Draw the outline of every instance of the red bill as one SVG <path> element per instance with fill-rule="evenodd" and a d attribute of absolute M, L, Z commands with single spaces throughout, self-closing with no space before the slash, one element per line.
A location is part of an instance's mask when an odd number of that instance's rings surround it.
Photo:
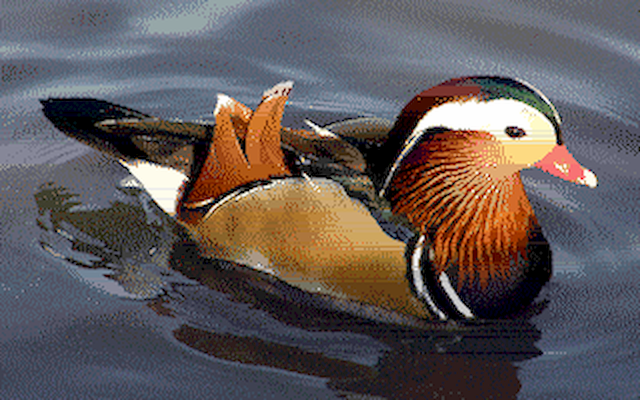
<path fill-rule="evenodd" d="M 541 160 L 534 164 L 534 166 L 552 175 L 577 184 L 584 185 L 594 188 L 597 186 L 597 178 L 593 172 L 579 164 L 564 145 L 558 145 Z"/>

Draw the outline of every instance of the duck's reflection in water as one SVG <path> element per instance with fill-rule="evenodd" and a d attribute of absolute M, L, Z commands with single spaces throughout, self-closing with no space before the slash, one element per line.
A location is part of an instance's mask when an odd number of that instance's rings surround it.
<path fill-rule="evenodd" d="M 471 350 L 438 352 L 439 345 L 435 345 L 430 349 L 417 349 L 407 345 L 398 345 L 383 356 L 376 365 L 372 367 L 338 359 L 333 359 L 324 355 L 303 350 L 296 347 L 269 342 L 253 337 L 243 337 L 207 331 L 185 325 L 174 332 L 176 338 L 187 345 L 216 358 L 252 365 L 270 367 L 329 379 L 329 386 L 341 394 L 364 394 L 396 399 L 415 398 L 514 398 L 521 387 L 517 377 L 517 367 L 513 364 L 513 360 L 532 357 L 539 354 L 532 349 L 518 349 L 513 353 L 492 353 L 492 349 L 480 349 L 479 353 Z M 486 347 L 497 347 L 495 341 L 506 339 L 484 338 Z"/>
<path fill-rule="evenodd" d="M 101 289 L 145 300 L 155 312 L 180 323 L 172 334 L 178 341 L 214 358 L 260 367 L 268 367 L 327 379 L 330 387 L 339 395 L 348 397 L 363 395 L 391 398 L 514 398 L 520 387 L 515 363 L 542 354 L 534 345 L 541 335 L 524 314 L 514 319 L 457 324 L 414 320 L 399 320 L 392 315 L 366 313 L 365 318 L 353 308 L 347 313 L 330 300 L 292 287 L 266 274 L 230 262 L 202 257 L 197 245 L 168 217 L 144 198 L 143 192 L 131 191 L 124 193 L 131 198 L 113 202 L 109 207 L 93 208 L 81 202 L 65 188 L 48 183 L 34 195 L 39 209 L 38 224 L 42 230 L 40 244 L 46 251 L 65 260 L 81 275 L 89 271 L 102 271 L 99 279 L 89 273 L 83 278 L 94 286 L 101 279 Z M 188 278 L 181 281 L 171 274 Z"/>
<path fill-rule="evenodd" d="M 294 340 L 286 344 L 273 342 L 259 337 L 221 333 L 184 324 L 173 333 L 178 340 L 193 348 L 217 358 L 252 365 L 270 367 L 329 379 L 329 385 L 340 394 L 362 394 L 392 398 L 472 398 L 514 398 L 520 387 L 515 363 L 538 356 L 542 352 L 534 345 L 540 338 L 540 331 L 529 322 L 526 314 L 509 320 L 458 323 L 418 322 L 412 325 L 375 321 L 331 308 L 331 304 L 310 294 L 282 283 L 265 274 L 226 262 L 215 262 L 200 257 L 195 246 L 189 242 L 175 243 L 171 264 L 173 268 L 219 292 L 225 293 L 235 301 L 249 304 L 252 309 L 264 311 L 280 322 L 311 332 L 340 332 L 367 336 L 387 346 L 374 363 L 365 365 L 297 347 Z M 539 303 L 528 310 L 528 314 L 537 313 L 544 305 Z M 352 349 L 354 353 L 361 351 L 365 359 L 367 351 L 357 346 Z"/>

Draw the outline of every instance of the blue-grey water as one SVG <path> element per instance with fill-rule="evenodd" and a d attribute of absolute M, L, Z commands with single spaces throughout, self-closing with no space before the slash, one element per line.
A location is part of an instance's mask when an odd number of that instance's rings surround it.
<path fill-rule="evenodd" d="M 127 0 L 96 1 L 0 0 L 0 399 L 122 398 L 411 398 L 636 399 L 640 397 L 640 267 L 640 35 L 640 6 L 637 2 L 473 1 L 386 1 L 366 2 Z M 578 160 L 597 174 L 601 185 L 594 189 L 572 185 L 535 170 L 523 173 L 529 197 L 554 252 L 554 276 L 530 310 L 515 319 L 460 326 L 436 324 L 419 327 L 400 326 L 326 310 L 311 298 L 237 265 L 200 257 L 191 239 L 138 188 L 120 165 L 57 132 L 43 116 L 37 99 L 66 96 L 103 98 L 160 117 L 188 120 L 211 119 L 217 93 L 223 92 L 253 107 L 265 89 L 282 80 L 296 81 L 285 115 L 285 126 L 301 127 L 304 117 L 321 124 L 356 116 L 393 117 L 414 94 L 451 77 L 482 74 L 514 76 L 535 85 L 553 101 L 562 116 L 566 145 Z"/>

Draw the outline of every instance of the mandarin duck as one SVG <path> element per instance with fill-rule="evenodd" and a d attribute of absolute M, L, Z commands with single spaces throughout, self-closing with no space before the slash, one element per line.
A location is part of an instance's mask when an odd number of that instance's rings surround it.
<path fill-rule="evenodd" d="M 109 102 L 92 99 L 50 99 L 42 101 L 45 115 L 62 132 L 118 159 L 135 175 L 161 206 L 189 230 L 208 255 L 241 263 L 275 276 L 293 286 L 344 302 L 423 318 L 450 319 L 494 318 L 510 315 L 532 302 L 551 275 L 551 251 L 523 187 L 520 170 L 536 167 L 564 180 L 591 187 L 598 185 L 595 175 L 576 161 L 563 144 L 558 113 L 549 100 L 531 85 L 507 77 L 482 76 L 453 79 L 418 94 L 403 108 L 395 122 L 372 118 L 358 118 L 320 127 L 307 120 L 310 130 L 283 128 L 280 122 L 293 83 L 286 81 L 265 92 L 255 111 L 228 96 L 218 95 L 214 124 L 166 121 Z"/>

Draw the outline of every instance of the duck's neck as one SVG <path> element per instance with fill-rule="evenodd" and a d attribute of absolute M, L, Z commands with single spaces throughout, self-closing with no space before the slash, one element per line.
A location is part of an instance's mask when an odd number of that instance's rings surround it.
<path fill-rule="evenodd" d="M 494 159 L 493 143 L 481 134 L 474 132 L 443 132 L 417 146 L 401 163 L 390 185 L 388 194 L 393 206 L 394 213 L 406 216 L 411 223 L 431 238 L 432 246 L 431 261 L 440 272 L 453 265 L 458 267 L 463 279 L 477 277 L 482 283 L 497 275 L 507 277 L 512 267 L 526 263 L 527 245 L 534 230 L 538 227 L 536 219 L 523 187 L 518 170 L 513 167 L 499 165 Z"/>

